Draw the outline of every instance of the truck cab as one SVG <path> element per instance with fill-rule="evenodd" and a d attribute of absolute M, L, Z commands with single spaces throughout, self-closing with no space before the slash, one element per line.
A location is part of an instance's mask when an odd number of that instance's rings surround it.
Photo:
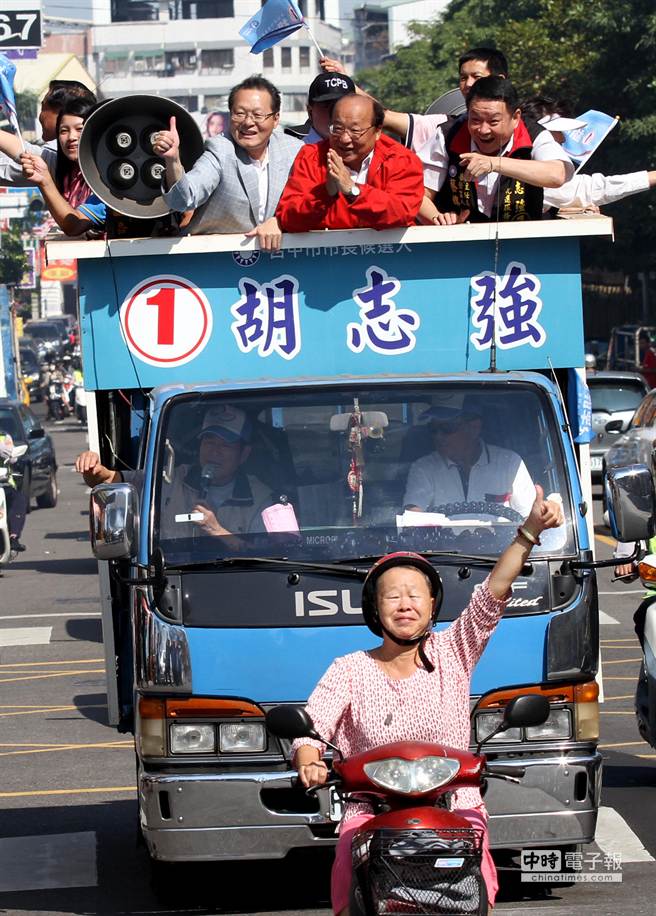
<path fill-rule="evenodd" d="M 135 732 L 140 825 L 153 859 L 281 858 L 295 847 L 334 843 L 336 808 L 328 793 L 310 799 L 298 788 L 287 745 L 266 732 L 264 715 L 274 704 L 303 703 L 333 658 L 376 644 L 360 615 L 361 580 L 377 557 L 393 550 L 415 550 L 431 558 L 445 583 L 439 628 L 456 618 L 528 513 L 537 485 L 562 503 L 566 524 L 542 536 L 471 679 L 472 743 L 492 732 L 506 703 L 519 693 L 542 692 L 552 705 L 546 725 L 503 734 L 489 743 L 487 753 L 527 769 L 521 787 L 491 786 L 486 798 L 492 848 L 566 847 L 593 839 L 601 783 L 598 738 L 598 607 L 591 538 L 589 480 L 580 478 L 570 398 L 583 371 L 583 333 L 577 236 L 611 233 L 610 220 L 600 218 L 539 223 L 311 233 L 286 237 L 280 253 L 262 253 L 238 236 L 51 244 L 52 256 L 80 258 L 80 314 L 91 442 L 123 482 L 96 488 L 91 499 L 92 536 L 100 570 L 110 713 L 119 728 Z M 469 454 L 467 474 L 458 449 Z"/>

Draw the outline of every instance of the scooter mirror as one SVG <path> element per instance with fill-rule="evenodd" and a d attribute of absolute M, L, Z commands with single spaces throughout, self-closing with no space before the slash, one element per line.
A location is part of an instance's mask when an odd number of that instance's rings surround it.
<path fill-rule="evenodd" d="M 550 712 L 550 704 L 546 697 L 538 694 L 528 694 L 515 697 L 505 706 L 503 720 L 503 730 L 520 727 L 530 727 L 543 724 L 548 719 Z"/>
<path fill-rule="evenodd" d="M 273 708 L 266 713 L 266 724 L 269 731 L 276 737 L 290 739 L 309 737 L 315 739 L 319 737 L 316 732 L 311 718 L 303 707 L 288 705 L 282 705 Z"/>

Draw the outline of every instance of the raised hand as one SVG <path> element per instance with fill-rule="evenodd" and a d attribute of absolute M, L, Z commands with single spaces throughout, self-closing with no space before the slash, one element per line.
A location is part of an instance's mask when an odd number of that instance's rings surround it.
<path fill-rule="evenodd" d="M 179 161 L 179 154 L 180 140 L 176 125 L 176 117 L 171 115 L 169 129 L 157 132 L 153 146 L 154 152 L 166 160 Z"/>
<path fill-rule="evenodd" d="M 561 504 L 555 500 L 544 499 L 544 492 L 540 484 L 535 484 L 536 498 L 529 514 L 523 526 L 526 529 L 537 538 L 542 531 L 551 528 L 559 527 L 564 521 L 563 513 Z"/>
<path fill-rule="evenodd" d="M 38 186 L 42 186 L 51 180 L 51 176 L 47 165 L 43 159 L 38 155 L 26 152 L 21 154 L 20 159 L 24 177 Z"/>

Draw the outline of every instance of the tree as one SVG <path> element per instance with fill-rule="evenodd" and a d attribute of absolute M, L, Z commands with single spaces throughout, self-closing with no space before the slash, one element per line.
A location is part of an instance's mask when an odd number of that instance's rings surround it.
<path fill-rule="evenodd" d="M 568 98 L 575 114 L 594 107 L 621 116 L 620 124 L 606 140 L 586 170 L 617 174 L 653 167 L 656 162 L 656 81 L 652 73 L 656 46 L 656 8 L 651 0 L 528 0 L 454 0 L 434 22 L 415 27 L 413 44 L 399 50 L 392 61 L 357 75 L 362 84 L 387 106 L 407 111 L 422 111 L 438 96 L 457 85 L 457 57 L 467 49 L 479 45 L 500 47 L 508 57 L 511 77 L 522 98 L 539 93 Z M 630 272 L 656 270 L 656 196 L 652 191 L 618 203 L 607 211 L 616 219 L 616 245 L 598 243 L 586 246 L 586 261 Z"/>
<path fill-rule="evenodd" d="M 0 283 L 9 286 L 19 283 L 27 267 L 27 261 L 21 236 L 21 228 L 14 224 L 9 230 L 0 232 Z"/>

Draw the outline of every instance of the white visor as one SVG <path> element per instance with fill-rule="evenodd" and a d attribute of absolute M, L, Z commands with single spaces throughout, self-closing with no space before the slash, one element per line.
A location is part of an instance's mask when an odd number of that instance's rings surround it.
<path fill-rule="evenodd" d="M 565 132 L 577 129 L 585 126 L 586 122 L 578 119 L 563 117 L 556 113 L 539 119 L 538 124 L 544 127 L 551 132 Z"/>

